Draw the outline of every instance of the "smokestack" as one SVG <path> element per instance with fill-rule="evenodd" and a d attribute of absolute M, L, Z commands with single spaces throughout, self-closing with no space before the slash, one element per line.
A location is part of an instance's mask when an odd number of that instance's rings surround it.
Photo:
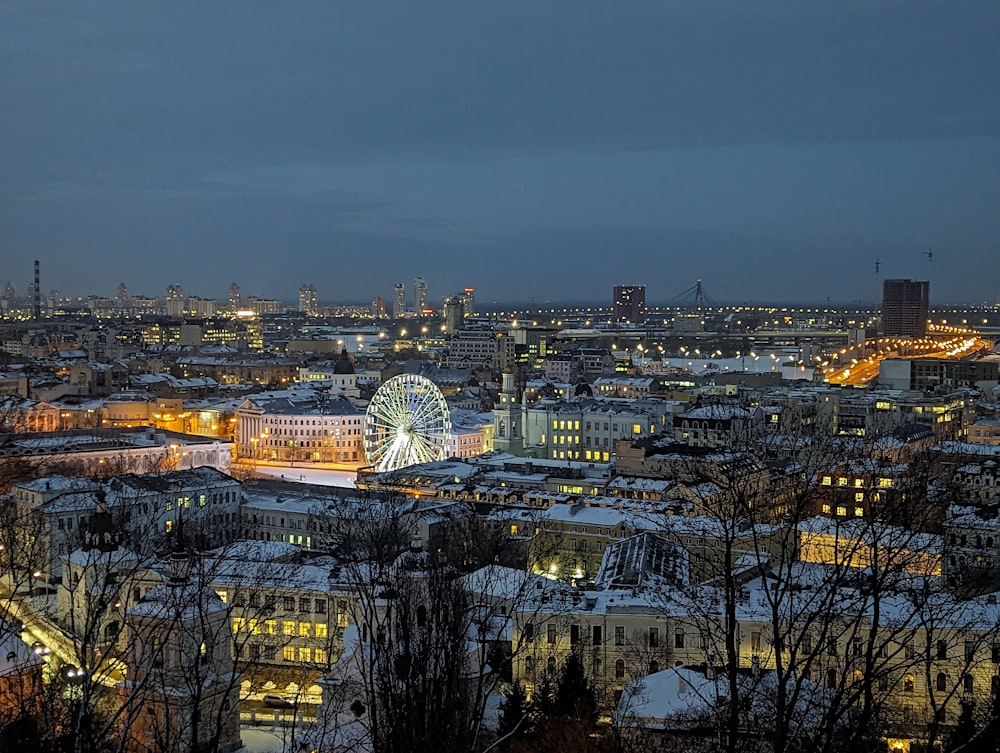
<path fill-rule="evenodd" d="M 41 320 L 41 306 L 40 283 L 40 264 L 39 260 L 34 260 L 34 320 Z"/>

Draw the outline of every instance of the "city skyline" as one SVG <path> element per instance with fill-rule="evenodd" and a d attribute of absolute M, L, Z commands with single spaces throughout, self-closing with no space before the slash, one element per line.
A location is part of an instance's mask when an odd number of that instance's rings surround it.
<path fill-rule="evenodd" d="M 50 11 L 31 3 L 12 7 L 0 46 L 5 71 L 0 92 L 14 116 L 0 124 L 7 150 L 0 175 L 0 276 L 22 287 L 30 280 L 30 259 L 42 259 L 43 290 L 113 293 L 118 281 L 152 296 L 177 279 L 199 295 L 218 295 L 235 279 L 247 290 L 291 301 L 307 279 L 327 301 L 390 295 L 393 282 L 426 276 L 431 302 L 473 284 L 481 301 L 512 299 L 605 301 L 614 282 L 644 282 L 651 301 L 669 300 L 701 277 L 717 301 L 877 300 L 880 288 L 873 267 L 879 258 L 882 278 L 931 279 L 934 302 L 995 301 L 998 260 L 995 177 L 1000 157 L 1000 72 L 991 37 L 1000 9 L 987 1 L 947 5 L 808 4 L 779 9 L 724 2 L 675 7 L 659 4 L 575 5 L 571 15 L 543 2 L 484 6 L 305 6 L 259 9 L 199 8 L 196 25 L 182 6 L 142 8 L 111 0 L 96 7 Z"/>

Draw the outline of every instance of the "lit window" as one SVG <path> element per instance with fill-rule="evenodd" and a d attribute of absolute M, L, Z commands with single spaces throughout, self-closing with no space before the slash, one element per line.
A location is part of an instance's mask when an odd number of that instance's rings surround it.
<path fill-rule="evenodd" d="M 836 515 L 842 517 L 846 516 L 847 512 L 846 507 L 844 506 L 838 506 Z"/>
<path fill-rule="evenodd" d="M 822 507 L 822 512 L 825 514 L 830 514 L 831 512 L 831 505 L 827 504 L 823 504 Z"/>
<path fill-rule="evenodd" d="M 864 492 L 856 492 L 855 495 L 855 501 L 858 502 L 863 502 L 865 497 Z"/>
<path fill-rule="evenodd" d="M 276 634 L 277 630 L 277 624 L 275 620 L 265 620 L 265 632 L 270 635 Z"/>
<path fill-rule="evenodd" d="M 295 661 L 295 646 L 284 646 L 283 649 L 283 659 L 287 661 Z"/>
<path fill-rule="evenodd" d="M 311 632 L 311 624 L 307 622 L 299 622 L 298 627 L 298 635 L 301 637 L 309 637 Z"/>
<path fill-rule="evenodd" d="M 832 484 L 832 480 L 831 476 L 823 476 L 821 481 L 822 485 L 826 485 L 828 486 Z"/>
<path fill-rule="evenodd" d="M 308 662 L 312 660 L 312 652 L 311 648 L 307 647 L 299 647 L 298 651 L 298 655 L 299 661 Z"/>
<path fill-rule="evenodd" d="M 320 638 L 326 638 L 328 635 L 328 629 L 326 623 L 317 623 L 314 627 L 314 631 L 315 637 Z"/>
<path fill-rule="evenodd" d="M 296 622 L 291 620 L 286 620 L 282 622 L 282 634 L 288 636 L 294 636 L 296 629 Z"/>
<path fill-rule="evenodd" d="M 838 486 L 847 486 L 849 480 L 845 477 L 839 477 L 838 480 Z"/>
<path fill-rule="evenodd" d="M 854 509 L 854 513 L 855 517 L 863 517 L 864 513 L 864 511 L 863 507 L 855 507 Z"/>

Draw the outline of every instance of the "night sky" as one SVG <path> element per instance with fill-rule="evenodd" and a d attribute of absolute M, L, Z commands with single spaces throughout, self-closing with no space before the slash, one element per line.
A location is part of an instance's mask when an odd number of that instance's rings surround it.
<path fill-rule="evenodd" d="M 292 299 L 303 282 L 316 284 L 321 302 L 365 301 L 421 274 L 427 279 L 432 303 L 470 284 L 480 300 L 610 300 L 612 283 L 645 282 L 650 303 L 672 298 L 701 278 L 716 301 L 853 301 L 876 298 L 875 258 L 882 259 L 882 276 L 932 278 L 932 303 L 995 300 L 1000 294 L 1000 10 L 999 2 L 697 0 L 520 2 L 334 0 L 274 3 L 89 1 L 83 2 L 0 2 L 0 279 L 25 289 L 35 257 L 42 261 L 43 290 L 111 295 L 120 280 L 135 294 L 162 295 L 167 283 L 179 281 L 189 294 L 223 298 L 234 279 L 246 293 Z"/>

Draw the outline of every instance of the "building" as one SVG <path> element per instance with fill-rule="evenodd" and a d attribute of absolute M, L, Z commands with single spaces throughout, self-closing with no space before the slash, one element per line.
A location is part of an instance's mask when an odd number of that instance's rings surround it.
<path fill-rule="evenodd" d="M 364 460 L 363 433 L 364 415 L 349 400 L 338 397 L 328 397 L 310 389 L 302 389 L 262 393 L 249 397 L 237 410 L 237 444 L 238 456 L 250 460 L 266 460 L 274 462 L 329 462 L 358 464 Z"/>
<path fill-rule="evenodd" d="M 393 318 L 398 319 L 403 317 L 406 313 L 405 300 L 405 288 L 404 284 L 400 282 L 395 284 L 393 291 L 393 307 L 392 312 Z"/>
<path fill-rule="evenodd" d="M 484 368 L 491 369 L 496 367 L 499 348 L 499 337 L 490 330 L 459 330 L 451 333 L 448 342 L 448 356 L 447 363 L 449 368 Z"/>
<path fill-rule="evenodd" d="M 177 318 L 182 317 L 184 313 L 184 307 L 185 301 L 183 288 L 177 283 L 167 286 L 165 298 L 167 316 Z"/>
<path fill-rule="evenodd" d="M 882 323 L 881 334 L 885 336 L 912 337 L 922 337 L 926 334 L 929 306 L 929 281 L 912 281 L 908 279 L 886 279 L 883 284 Z"/>
<path fill-rule="evenodd" d="M 236 282 L 232 282 L 229 288 L 228 295 L 228 310 L 230 314 L 234 314 L 241 308 L 242 300 L 239 286 Z"/>
<path fill-rule="evenodd" d="M 645 285 L 615 285 L 613 289 L 613 318 L 615 322 L 632 323 L 644 322 L 646 313 L 645 298 Z"/>
<path fill-rule="evenodd" d="M 387 314 L 387 302 L 382 296 L 377 296 L 373 298 L 371 305 L 371 313 L 374 318 L 386 318 Z"/>
<path fill-rule="evenodd" d="M 230 608 L 207 583 L 202 583 L 188 573 L 189 562 L 177 555 L 169 582 L 146 593 L 140 601 L 129 609 L 126 616 L 127 678 L 118 687 L 123 708 L 139 707 L 131 714 L 125 749 L 131 753 L 153 749 L 169 753 L 180 753 L 218 744 L 212 748 L 224 753 L 242 748 L 239 732 L 239 698 L 240 684 L 231 650 Z"/>
<path fill-rule="evenodd" d="M 424 310 L 427 306 L 428 296 L 427 285 L 426 280 L 422 277 L 416 277 L 413 281 L 413 290 L 414 312 L 416 316 L 421 316 Z"/>
<path fill-rule="evenodd" d="M 298 310 L 308 316 L 316 316 L 318 312 L 317 290 L 314 285 L 306 284 L 299 288 L 298 303 Z"/>
<path fill-rule="evenodd" d="M 449 335 L 462 330 L 464 317 L 464 305 L 461 297 L 457 296 L 451 296 L 445 298 L 443 302 L 443 309 L 446 331 Z"/>

